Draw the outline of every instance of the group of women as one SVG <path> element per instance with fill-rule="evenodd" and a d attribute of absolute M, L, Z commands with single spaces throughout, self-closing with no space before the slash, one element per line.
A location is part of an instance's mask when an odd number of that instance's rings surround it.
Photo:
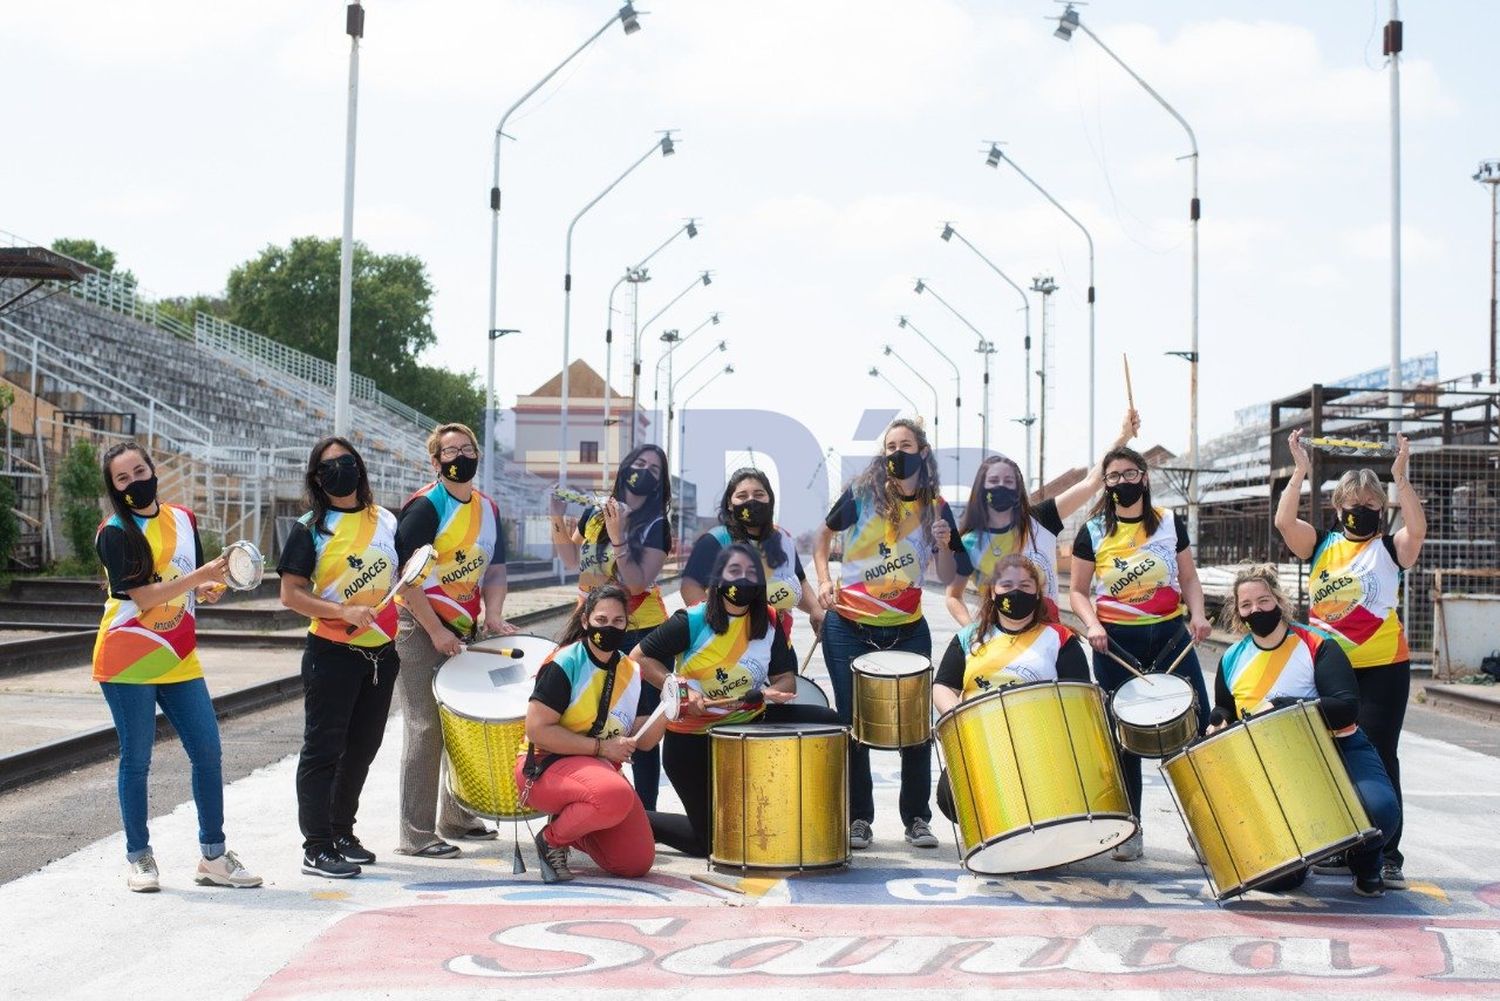
<path fill-rule="evenodd" d="M 1131 676 L 1116 664 L 1160 665 L 1171 652 L 1196 690 L 1200 731 L 1209 732 L 1287 700 L 1317 700 L 1382 840 L 1321 868 L 1352 872 L 1360 894 L 1401 887 L 1399 768 L 1395 759 L 1410 670 L 1395 601 L 1400 572 L 1416 560 L 1426 525 L 1406 475 L 1408 446 L 1402 438 L 1393 471 L 1403 522 L 1393 534 L 1383 531 L 1384 495 L 1372 470 L 1346 474 L 1332 495 L 1339 527 L 1322 533 L 1296 516 L 1308 460 L 1298 434 L 1290 442 L 1298 467 L 1275 518 L 1291 552 L 1312 564 L 1311 624 L 1295 624 L 1275 574 L 1259 567 L 1239 574 L 1225 608 L 1226 625 L 1248 634 L 1222 657 L 1211 700 L 1193 649 L 1211 631 L 1183 520 L 1152 502 L 1150 468 L 1126 443 L 1140 427 L 1132 410 L 1112 447 L 1082 483 L 1035 503 L 1015 462 L 997 455 L 980 463 L 960 523 L 941 496 L 937 463 L 921 424 L 897 419 L 884 433 L 879 452 L 834 503 L 816 537 L 811 586 L 791 535 L 774 521 L 775 495 L 765 472 L 743 468 L 729 477 L 715 525 L 695 542 L 682 570 L 683 609 L 668 616 L 659 581 L 671 549 L 671 483 L 662 450 L 645 444 L 624 457 L 607 497 L 570 520 L 554 499 L 551 541 L 579 578 L 579 603 L 554 652 L 535 675 L 515 777 L 523 802 L 549 818 L 534 837 L 545 880 L 568 880 L 574 847 L 612 875 L 639 876 L 651 869 L 657 842 L 698 858 L 713 850 L 708 735 L 715 726 L 751 722 L 851 723 L 854 661 L 867 652 L 897 650 L 933 657 L 922 597 L 930 578 L 947 587 L 946 606 L 960 628 L 935 669 L 933 703 L 940 712 L 1007 683 L 1090 679 L 1111 693 Z M 304 873 L 347 878 L 376 860 L 354 832 L 360 792 L 382 736 L 392 695 L 400 690 L 405 729 L 398 852 L 423 859 L 456 856 L 458 840 L 494 838 L 495 832 L 452 800 L 440 782 L 441 744 L 431 671 L 480 633 L 505 634 L 505 550 L 496 504 L 471 486 L 479 454 L 474 434 L 457 423 L 437 428 L 428 444 L 435 477 L 394 516 L 374 504 L 362 460 L 349 441 L 329 437 L 313 448 L 304 477 L 309 504 L 280 555 L 282 602 L 312 619 L 303 662 L 307 726 L 296 778 Z M 191 617 L 195 600 L 211 600 L 224 575 L 223 559 L 204 562 L 189 511 L 157 503 L 148 455 L 125 445 L 104 458 L 115 513 L 98 534 L 111 592 L 94 664 L 121 733 L 120 791 L 133 890 L 157 887 L 145 825 L 145 774 L 137 706 L 163 705 L 192 757 L 203 850 L 199 881 L 246 886 L 260 882 L 224 846 L 216 729 L 198 665 Z M 931 743 L 901 750 L 899 811 L 907 843 L 931 849 Z M 792 609 L 805 611 L 820 639 L 836 708 L 795 703 L 799 667 L 789 639 Z M 869 750 L 856 742 L 850 750 L 850 848 L 870 847 L 875 816 Z M 1079 630 L 1059 622 L 1058 540 L 1069 517 L 1093 500 L 1093 510 L 1073 540 L 1068 600 Z M 423 544 L 437 550 L 437 570 L 385 604 L 403 560 Z M 652 713 L 669 673 L 686 694 L 675 718 Z M 1132 811 L 1141 815 L 1140 758 L 1121 752 Z M 680 815 L 656 810 L 662 768 L 684 808 Z M 1124 862 L 1143 855 L 1139 831 L 1111 853 Z M 952 819 L 952 794 L 940 777 L 936 803 Z"/>

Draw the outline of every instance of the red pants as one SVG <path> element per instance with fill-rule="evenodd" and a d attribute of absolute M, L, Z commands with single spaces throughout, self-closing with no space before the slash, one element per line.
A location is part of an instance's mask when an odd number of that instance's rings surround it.
<path fill-rule="evenodd" d="M 554 847 L 576 847 L 588 855 L 600 868 L 613 875 L 632 878 L 648 874 L 654 861 L 654 840 L 647 815 L 633 787 L 616 766 L 601 758 L 571 755 L 554 762 L 532 786 L 528 802 L 531 807 L 553 816 L 542 834 Z M 517 785 L 525 787 L 524 758 L 518 761 L 516 776 Z"/>

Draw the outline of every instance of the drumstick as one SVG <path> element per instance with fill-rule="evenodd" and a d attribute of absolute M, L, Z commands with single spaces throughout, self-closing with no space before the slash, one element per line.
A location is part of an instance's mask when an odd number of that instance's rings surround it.
<path fill-rule="evenodd" d="M 1131 411 L 1135 409 L 1128 356 L 1122 352 L 1122 357 L 1124 368 L 1124 375 L 1127 392 L 1128 407 Z"/>
<path fill-rule="evenodd" d="M 694 873 L 689 876 L 695 881 L 720 889 L 743 895 L 747 892 L 738 885 L 738 880 L 732 877 L 723 876 L 713 873 L 704 874 Z"/>
<path fill-rule="evenodd" d="M 799 674 L 805 673 L 807 667 L 811 660 L 814 653 L 817 649 L 821 639 L 820 633 L 815 638 L 814 642 L 810 648 L 799 669 Z"/>
<path fill-rule="evenodd" d="M 1195 644 L 1190 640 L 1183 648 L 1164 673 L 1171 674 L 1175 669 L 1185 658 L 1188 652 L 1195 649 Z"/>
<path fill-rule="evenodd" d="M 518 659 L 524 657 L 524 651 L 519 648 L 486 648 L 474 646 L 465 646 L 465 652 L 506 657 L 514 659 Z"/>
<path fill-rule="evenodd" d="M 1107 649 L 1100 651 L 1127 669 L 1137 677 L 1143 678 L 1147 675 L 1136 667 Z"/>

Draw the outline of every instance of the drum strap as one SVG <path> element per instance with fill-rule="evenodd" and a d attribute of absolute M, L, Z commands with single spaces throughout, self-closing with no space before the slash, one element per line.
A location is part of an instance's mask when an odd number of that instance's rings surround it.
<path fill-rule="evenodd" d="M 596 738 L 601 734 L 608 718 L 619 659 L 617 655 L 605 670 L 605 677 L 601 690 L 595 718 L 586 736 Z M 528 786 L 543 774 L 545 770 L 563 756 L 550 753 L 539 757 L 535 745 L 528 741 L 526 764 L 522 772 L 529 780 Z"/>

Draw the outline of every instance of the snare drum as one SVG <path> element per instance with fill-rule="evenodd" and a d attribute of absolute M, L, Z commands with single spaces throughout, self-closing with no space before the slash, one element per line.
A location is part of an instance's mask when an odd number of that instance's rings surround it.
<path fill-rule="evenodd" d="M 964 865 L 978 875 L 999 875 L 1038 870 L 1084 859 L 1110 849 L 1137 830 L 1109 728 L 1102 693 L 1095 685 L 1077 682 L 1037 682 L 1011 686 L 963 702 L 938 720 L 936 728 L 953 796 Z"/>
<path fill-rule="evenodd" d="M 932 677 L 930 660 L 918 654 L 893 650 L 868 653 L 852 661 L 853 701 L 852 717 L 854 738 L 867 747 L 891 750 L 924 744 L 931 739 L 932 721 L 931 687 Z"/>
<path fill-rule="evenodd" d="M 1191 683 L 1175 674 L 1151 673 L 1128 680 L 1115 691 L 1109 703 L 1119 744 L 1124 750 L 1142 757 L 1153 758 L 1169 757 L 1189 744 L 1199 733 L 1197 695 Z"/>
<path fill-rule="evenodd" d="M 848 729 L 842 726 L 784 723 L 718 726 L 709 731 L 711 751 L 711 791 L 713 808 L 711 864 L 748 870 L 773 869 L 822 869 L 849 864 Z"/>
<path fill-rule="evenodd" d="M 1253 717 L 1192 745 L 1160 766 L 1204 865 L 1217 900 L 1222 900 L 1275 880 L 1379 835 L 1373 828 L 1320 713 L 1313 703 L 1301 703 Z"/>
<path fill-rule="evenodd" d="M 806 705 L 830 708 L 831 704 L 826 693 L 818 683 L 809 677 L 798 673 L 795 677 L 795 695 L 790 704 L 797 705 Z"/>
<path fill-rule="evenodd" d="M 522 652 L 518 659 L 466 651 L 448 659 L 435 673 L 432 684 L 446 752 L 448 788 L 458 802 L 477 815 L 497 821 L 527 819 L 538 814 L 522 807 L 514 776 L 517 756 L 525 750 L 525 717 L 537 670 L 556 648 L 554 641 L 540 636 L 516 635 L 490 638 L 470 646 L 477 648 L 511 648 Z"/>

